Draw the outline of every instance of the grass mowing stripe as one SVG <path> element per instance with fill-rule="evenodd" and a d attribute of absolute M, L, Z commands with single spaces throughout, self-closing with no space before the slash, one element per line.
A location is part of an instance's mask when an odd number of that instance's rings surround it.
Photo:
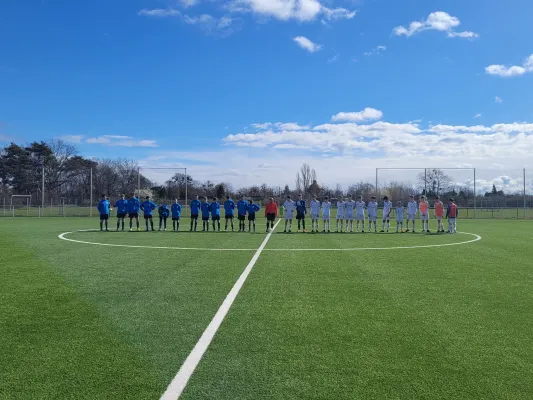
<path fill-rule="evenodd" d="M 163 395 L 160 400 L 171 400 L 178 399 L 185 388 L 189 380 L 211 342 L 243 285 L 273 233 L 279 223 L 279 219 L 268 234 L 227 296 L 210 323 L 172 381 Z"/>

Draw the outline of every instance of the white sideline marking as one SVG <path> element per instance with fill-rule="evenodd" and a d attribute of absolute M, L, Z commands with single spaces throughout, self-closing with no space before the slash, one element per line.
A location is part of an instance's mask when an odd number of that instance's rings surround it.
<path fill-rule="evenodd" d="M 269 240 L 272 234 L 279 222 L 279 219 L 270 233 L 267 234 L 261 245 L 256 251 L 254 255 L 228 294 L 220 307 L 204 332 L 172 381 L 165 392 L 160 399 L 163 400 L 175 400 L 179 398 L 186 386 L 189 380 L 210 344 L 233 303 L 247 278 Z"/>
<path fill-rule="evenodd" d="M 331 251 L 335 252 L 340 251 L 358 251 L 381 250 L 412 249 L 441 247 L 461 245 L 475 242 L 480 240 L 483 238 L 476 234 L 464 232 L 457 232 L 460 234 L 473 236 L 475 238 L 470 240 L 461 242 L 439 244 L 407 246 L 381 247 L 339 248 L 271 248 L 263 249 L 263 251 L 314 251 L 318 252 Z M 213 248 L 181 247 L 159 246 L 129 245 L 121 244 L 99 243 L 76 240 L 65 237 L 65 236 L 74 232 L 65 232 L 57 236 L 59 239 L 77 243 L 102 246 L 136 248 L 163 249 L 193 251 L 255 251 L 258 249 L 252 248 L 247 249 L 243 248 Z M 79 230 L 75 232 L 80 232 L 98 231 L 98 229 L 89 229 L 85 230 Z"/>

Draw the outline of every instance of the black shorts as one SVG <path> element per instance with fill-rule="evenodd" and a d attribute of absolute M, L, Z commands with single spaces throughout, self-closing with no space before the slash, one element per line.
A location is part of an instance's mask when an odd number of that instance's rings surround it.
<path fill-rule="evenodd" d="M 152 215 L 144 215 L 144 219 L 152 219 Z"/>
<path fill-rule="evenodd" d="M 248 220 L 250 221 L 254 221 L 256 220 L 256 216 L 255 213 L 252 213 L 248 214 Z"/>
<path fill-rule="evenodd" d="M 191 219 L 196 220 L 198 219 L 199 215 L 197 214 L 191 214 Z"/>
<path fill-rule="evenodd" d="M 220 216 L 212 216 L 212 221 L 220 221 Z"/>
<path fill-rule="evenodd" d="M 138 218 L 139 214 L 137 212 L 133 212 L 128 214 L 129 218 Z"/>
<path fill-rule="evenodd" d="M 238 218 L 238 220 L 241 221 L 245 221 L 246 219 L 246 215 L 240 215 L 239 213 Z"/>
<path fill-rule="evenodd" d="M 126 214 L 124 213 L 117 213 L 117 218 L 120 218 L 121 219 L 126 217 Z"/>
<path fill-rule="evenodd" d="M 100 214 L 100 220 L 108 220 L 109 216 L 109 214 Z"/>
<path fill-rule="evenodd" d="M 225 215 L 225 219 L 227 220 L 234 219 L 234 215 Z"/>
<path fill-rule="evenodd" d="M 161 215 L 160 214 L 159 219 L 163 220 L 164 218 L 165 220 L 169 217 L 167 216 L 165 216 Z"/>
<path fill-rule="evenodd" d="M 175 221 L 179 221 L 180 219 L 180 217 L 172 217 L 172 220 Z"/>
<path fill-rule="evenodd" d="M 305 219 L 305 213 L 300 212 L 302 211 L 297 211 L 296 219 L 298 220 L 302 220 Z"/>
<path fill-rule="evenodd" d="M 267 221 L 274 221 L 276 217 L 276 214 L 274 213 L 267 213 L 266 217 L 267 219 Z"/>
<path fill-rule="evenodd" d="M 202 217 L 202 221 L 209 221 L 209 217 Z"/>

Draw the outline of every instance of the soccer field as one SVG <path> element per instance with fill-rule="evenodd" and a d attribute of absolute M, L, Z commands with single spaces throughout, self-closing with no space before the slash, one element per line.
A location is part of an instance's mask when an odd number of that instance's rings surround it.
<path fill-rule="evenodd" d="M 253 257 L 258 259 L 180 397 L 186 399 L 533 399 L 533 251 L 531 247 L 532 221 L 458 220 L 459 234 L 282 234 L 282 223 L 267 237 L 263 219 L 258 222 L 257 233 L 115 232 L 83 231 L 99 227 L 97 218 L 2 218 L 0 222 L 0 399 L 158 399 L 165 391 Z M 189 227 L 185 219 L 181 229 Z"/>

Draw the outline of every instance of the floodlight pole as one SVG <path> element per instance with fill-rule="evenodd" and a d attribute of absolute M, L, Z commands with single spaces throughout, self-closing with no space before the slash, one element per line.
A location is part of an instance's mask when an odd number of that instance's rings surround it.
<path fill-rule="evenodd" d="M 379 197 L 380 197 L 378 193 L 378 168 L 376 168 L 375 186 L 376 197 L 378 198 L 379 201 Z"/>
<path fill-rule="evenodd" d="M 140 192 L 141 182 L 141 178 L 140 167 L 138 168 L 138 172 L 137 189 L 137 195 L 139 199 L 140 197 Z"/>
<path fill-rule="evenodd" d="M 42 204 L 43 212 L 44 214 L 45 198 L 45 171 L 44 166 L 43 164 L 42 171 Z M 40 217 L 40 214 L 39 215 Z"/>
<path fill-rule="evenodd" d="M 187 168 L 185 168 L 185 206 L 184 204 L 185 209 L 187 209 L 188 203 L 188 179 Z M 189 211 L 189 217 L 190 215 L 190 209 Z"/>
<path fill-rule="evenodd" d="M 476 205 L 477 201 L 476 186 L 476 170 L 475 167 L 473 172 L 474 174 L 474 219 L 476 219 Z"/>
<path fill-rule="evenodd" d="M 90 172 L 90 214 L 89 212 L 91 218 L 92 217 L 93 199 L 93 170 L 91 167 Z"/>
<path fill-rule="evenodd" d="M 527 206 L 526 201 L 526 170 L 524 167 L 523 172 L 523 190 L 524 214 L 524 220 L 527 216 L 526 207 Z"/>
<path fill-rule="evenodd" d="M 427 168 L 425 168 L 424 171 L 425 175 L 424 184 L 425 184 L 424 191 L 425 193 L 424 194 L 427 198 Z"/>

